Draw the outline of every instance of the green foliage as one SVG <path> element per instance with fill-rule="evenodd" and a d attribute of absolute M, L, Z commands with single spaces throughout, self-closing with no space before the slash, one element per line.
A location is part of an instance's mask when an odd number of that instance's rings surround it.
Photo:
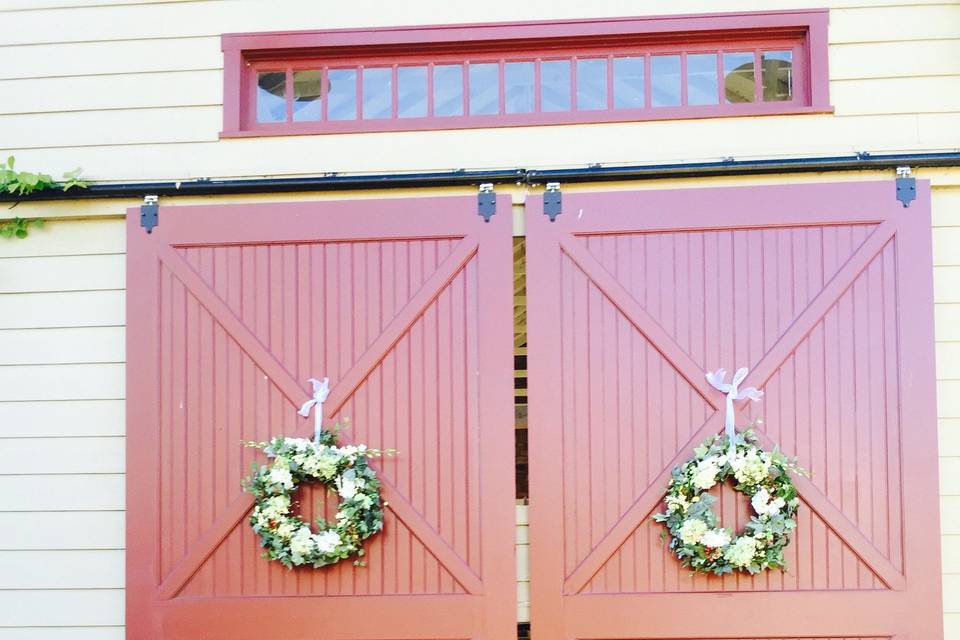
<path fill-rule="evenodd" d="M 30 226 L 37 227 L 44 227 L 44 219 L 25 219 L 17 217 L 9 221 L 0 224 L 0 237 L 9 238 L 25 238 L 28 234 L 28 229 Z"/>
<path fill-rule="evenodd" d="M 72 188 L 85 188 L 89 185 L 80 175 L 82 171 L 79 167 L 63 174 L 63 182 L 57 182 L 49 174 L 20 171 L 15 170 L 15 158 L 11 155 L 5 163 L 0 163 L 0 192 L 18 195 L 28 195 L 35 192 L 50 189 L 61 188 L 66 191 Z M 18 217 L 6 222 L 0 222 L 0 237 L 9 238 L 27 238 L 29 227 L 43 227 L 43 219 L 23 219 Z"/>

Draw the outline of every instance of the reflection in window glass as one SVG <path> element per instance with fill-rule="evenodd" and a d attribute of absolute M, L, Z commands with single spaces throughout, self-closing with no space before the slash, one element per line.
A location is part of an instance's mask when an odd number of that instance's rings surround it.
<path fill-rule="evenodd" d="M 392 68 L 365 68 L 362 73 L 363 79 L 363 119 L 371 119 L 391 118 L 392 113 Z"/>
<path fill-rule="evenodd" d="M 351 120 L 357 118 L 356 90 L 357 73 L 355 69 L 330 69 L 328 73 L 328 120 Z"/>
<path fill-rule="evenodd" d="M 402 118 L 411 117 L 425 117 L 427 113 L 427 68 L 423 66 L 416 67 L 398 67 L 398 116 Z"/>
<path fill-rule="evenodd" d="M 302 70 L 293 72 L 293 100 L 292 109 L 294 121 L 317 121 L 321 119 L 322 112 L 321 105 L 321 72 L 317 70 Z"/>
<path fill-rule="evenodd" d="M 534 81 L 534 62 L 509 62 L 504 65 L 505 112 L 510 113 L 529 113 L 534 111 L 535 102 Z"/>
<path fill-rule="evenodd" d="M 686 59 L 687 63 L 687 101 L 689 105 L 714 105 L 719 104 L 718 77 L 717 72 L 717 54 L 689 54 Z"/>
<path fill-rule="evenodd" d="M 499 112 L 499 63 L 479 63 L 469 65 L 469 86 L 470 102 L 469 107 L 471 115 L 495 114 Z"/>
<path fill-rule="evenodd" d="M 787 101 L 792 100 L 792 51 L 771 51 L 763 52 L 761 60 L 763 93 L 763 101 Z"/>
<path fill-rule="evenodd" d="M 286 113 L 285 86 L 286 78 L 285 72 L 259 72 L 258 76 L 257 97 L 257 122 L 283 122 L 287 120 Z"/>
<path fill-rule="evenodd" d="M 742 53 L 723 53 L 724 90 L 727 103 L 745 103 L 754 101 L 755 91 L 754 56 L 752 52 Z"/>
<path fill-rule="evenodd" d="M 459 65 L 438 65 L 433 68 L 433 86 L 434 116 L 458 116 L 463 115 L 463 67 Z"/>
<path fill-rule="evenodd" d="M 644 57 L 639 57 L 615 58 L 613 71 L 614 75 L 614 82 L 613 95 L 615 108 L 641 108 L 645 106 L 644 82 Z"/>
<path fill-rule="evenodd" d="M 571 110 L 570 61 L 566 60 L 541 61 L 541 112 L 559 112 Z"/>
<path fill-rule="evenodd" d="M 681 100 L 680 55 L 675 55 L 651 56 L 651 102 L 653 107 L 680 106 Z"/>
<path fill-rule="evenodd" d="M 577 63 L 577 110 L 586 110 L 607 109 L 607 59 L 579 59 Z"/>

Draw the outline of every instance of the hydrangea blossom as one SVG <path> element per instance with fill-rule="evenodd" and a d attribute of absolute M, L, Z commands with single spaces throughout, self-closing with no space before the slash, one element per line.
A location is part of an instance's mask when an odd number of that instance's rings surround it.
<path fill-rule="evenodd" d="M 706 533 L 708 528 L 707 524 L 702 520 L 698 519 L 690 519 L 685 522 L 681 528 L 679 534 L 685 544 L 695 544 L 699 542 Z"/>
<path fill-rule="evenodd" d="M 729 544 L 731 540 L 730 534 L 725 529 L 719 528 L 715 528 L 704 534 L 700 541 L 705 547 L 712 548 L 722 548 Z"/>
<path fill-rule="evenodd" d="M 752 537 L 739 537 L 724 551 L 724 558 L 737 567 L 748 567 L 754 563 L 754 557 L 757 551 L 757 540 Z"/>

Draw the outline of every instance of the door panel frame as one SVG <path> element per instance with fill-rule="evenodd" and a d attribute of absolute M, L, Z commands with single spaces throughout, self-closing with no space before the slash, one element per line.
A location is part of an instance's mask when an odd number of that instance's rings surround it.
<path fill-rule="evenodd" d="M 577 595 L 661 501 L 673 467 L 692 456 L 695 446 L 723 428 L 721 396 L 706 384 L 701 368 L 585 247 L 577 237 L 614 233 L 759 228 L 875 223 L 875 229 L 750 372 L 743 385 L 762 387 L 883 248 L 895 237 L 898 255 L 911 256 L 896 263 L 899 292 L 899 326 L 902 423 L 924 427 L 904 429 L 903 456 L 903 502 L 910 504 L 912 516 L 904 522 L 906 576 L 810 480 L 795 475 L 794 482 L 804 502 L 873 570 L 889 591 L 851 595 L 862 600 L 866 617 L 836 608 L 827 592 L 736 594 L 763 604 L 763 611 L 735 612 L 739 634 L 745 616 L 764 620 L 745 636 L 794 635 L 886 635 L 911 632 L 906 620 L 919 615 L 937 628 L 942 624 L 940 610 L 935 394 L 933 349 L 930 208 L 930 184 L 918 180 L 917 199 L 908 210 L 895 199 L 893 182 L 808 184 L 637 191 L 564 192 L 563 213 L 552 223 L 543 213 L 542 198 L 528 197 L 526 214 L 528 293 L 529 344 L 530 430 L 530 537 L 539 544 L 531 560 L 531 615 L 533 629 L 549 638 L 586 637 L 699 637 L 725 627 L 712 614 L 705 624 L 687 621 L 682 631 L 676 626 L 677 603 L 718 610 L 734 593 L 668 593 Z M 563 443 L 557 431 L 562 416 L 557 394 L 561 387 L 560 266 L 565 255 L 714 410 L 588 555 L 567 576 L 563 567 Z M 804 622 L 803 634 L 778 619 L 796 605 L 838 614 Z M 773 441 L 760 431 L 760 445 L 772 449 Z M 703 211 L 717 211 L 716 222 Z"/>
<path fill-rule="evenodd" d="M 139 210 L 128 209 L 127 450 L 127 632 L 137 638 L 194 638 L 201 628 L 205 637 L 261 638 L 256 622 L 277 613 L 289 621 L 302 620 L 314 632 L 322 628 L 343 638 L 381 638 L 391 617 L 405 628 L 407 637 L 437 638 L 446 636 L 496 638 L 515 631 L 513 505 L 512 327 L 501 320 L 512 313 L 511 198 L 498 195 L 498 214 L 487 224 L 477 213 L 475 196 L 230 205 L 164 206 L 160 224 L 149 236 L 139 225 Z M 481 342 L 478 381 L 481 483 L 480 519 L 486 530 L 480 541 L 481 571 L 474 571 L 388 479 L 381 477 L 387 507 L 452 575 L 468 595 L 422 595 L 238 598 L 190 598 L 176 597 L 229 533 L 238 526 L 254 504 L 250 494 L 240 494 L 194 542 L 166 576 L 160 576 L 159 547 L 159 373 L 159 283 L 161 263 L 172 273 L 288 400 L 292 412 L 312 395 L 176 250 L 180 246 L 418 239 L 460 239 L 449 254 L 332 389 L 324 408 L 325 417 L 334 416 L 374 369 L 469 262 L 476 259 L 479 271 L 476 310 Z M 296 436 L 310 436 L 313 421 L 301 420 Z M 388 617 L 360 615 L 374 606 Z M 343 617 L 354 607 L 358 616 Z M 341 432 L 341 445 L 349 442 Z"/>

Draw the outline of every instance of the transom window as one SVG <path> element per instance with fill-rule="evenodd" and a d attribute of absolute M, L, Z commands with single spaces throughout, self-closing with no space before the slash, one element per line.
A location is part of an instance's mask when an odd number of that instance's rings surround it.
<path fill-rule="evenodd" d="M 225 135 L 263 135 L 530 125 L 827 111 L 825 53 L 810 55 L 819 38 L 822 12 L 735 14 L 737 29 L 724 28 L 731 22 L 731 15 L 694 18 L 488 25 L 376 31 L 351 31 L 223 36 L 226 55 Z M 307 45 L 299 49 L 281 46 L 292 38 Z M 657 30 L 683 24 L 685 31 Z M 466 30 L 476 37 L 458 39 Z M 446 31 L 451 40 L 437 39 Z"/>

